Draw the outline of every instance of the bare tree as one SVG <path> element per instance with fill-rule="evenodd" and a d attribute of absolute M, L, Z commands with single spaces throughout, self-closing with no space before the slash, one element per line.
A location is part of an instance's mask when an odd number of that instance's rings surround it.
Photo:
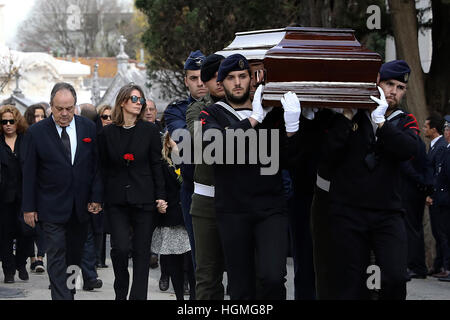
<path fill-rule="evenodd" d="M 115 54 L 115 42 L 119 35 L 119 26 L 129 23 L 133 15 L 129 8 L 124 8 L 120 0 L 111 0 L 107 1 L 95 0 L 37 0 L 29 17 L 20 25 L 18 35 L 22 51 L 51 51 L 57 54 L 87 56 L 91 55 L 110 56 Z"/>
<path fill-rule="evenodd" d="M 8 84 L 19 72 L 20 66 L 14 61 L 16 60 L 12 54 L 11 52 L 7 53 L 6 53 L 2 56 L 0 56 L 0 93 L 2 93 L 4 89 Z"/>

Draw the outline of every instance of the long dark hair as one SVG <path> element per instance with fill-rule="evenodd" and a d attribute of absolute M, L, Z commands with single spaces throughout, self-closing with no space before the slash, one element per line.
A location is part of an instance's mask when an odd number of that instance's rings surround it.
<path fill-rule="evenodd" d="M 111 115 L 112 121 L 115 125 L 120 126 L 124 125 L 124 121 L 123 110 L 121 105 L 129 99 L 133 90 L 136 90 L 140 92 L 142 98 L 146 99 L 144 93 L 140 86 L 133 83 L 131 83 L 124 86 L 120 89 L 118 94 L 116 98 L 115 105 L 112 111 Z M 137 119 L 141 119 L 145 111 L 145 102 L 142 106 L 141 111 Z"/>
<path fill-rule="evenodd" d="M 40 109 L 43 110 L 44 114 L 44 118 L 46 118 L 46 111 L 45 107 L 41 104 L 34 104 L 30 106 L 29 106 L 25 112 L 24 115 L 25 119 L 27 122 L 29 126 L 30 126 L 35 123 L 35 111 L 36 109 Z"/>

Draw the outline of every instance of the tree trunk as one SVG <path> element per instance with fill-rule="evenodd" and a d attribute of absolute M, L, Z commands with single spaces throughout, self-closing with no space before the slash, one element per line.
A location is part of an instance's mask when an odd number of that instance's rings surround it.
<path fill-rule="evenodd" d="M 426 83 L 427 101 L 432 110 L 438 111 L 444 115 L 450 113 L 450 64 L 448 60 L 450 56 L 450 25 L 448 21 L 450 16 L 450 1 L 434 0 L 432 2 L 432 12 L 433 16 L 432 29 L 433 49 L 432 58 L 432 62 L 429 73 L 426 79 Z"/>
<path fill-rule="evenodd" d="M 418 121 L 420 126 L 423 125 L 428 114 L 428 110 L 426 102 L 425 93 L 424 76 L 419 55 L 417 18 L 415 4 L 414 0 L 388 0 L 391 15 L 398 58 L 406 61 L 409 65 L 411 69 L 411 76 L 408 83 L 407 99 L 408 111 L 414 114 Z"/>
<path fill-rule="evenodd" d="M 424 123 L 429 111 L 426 102 L 424 76 L 419 55 L 417 17 L 414 0 L 388 0 L 391 13 L 391 17 L 396 45 L 398 59 L 404 59 L 409 65 L 411 69 L 411 76 L 408 83 L 407 100 L 408 110 L 415 115 L 421 127 Z M 435 254 L 434 245 L 434 239 L 431 232 L 428 210 L 425 210 L 424 221 L 425 244 L 427 265 L 430 267 Z"/>

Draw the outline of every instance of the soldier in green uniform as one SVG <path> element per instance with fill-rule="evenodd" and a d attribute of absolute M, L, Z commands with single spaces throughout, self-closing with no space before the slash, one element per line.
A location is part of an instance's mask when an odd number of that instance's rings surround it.
<path fill-rule="evenodd" d="M 195 258 L 196 262 L 196 268 L 195 272 L 196 280 L 196 298 L 199 300 L 224 300 L 224 288 L 222 283 L 224 268 L 224 260 L 222 248 L 218 230 L 216 225 L 216 221 L 214 203 L 214 172 L 212 166 L 204 164 L 196 164 L 194 175 L 194 192 L 190 212 L 192 216 L 192 221 L 196 246 Z M 195 130 L 195 125 L 203 108 L 220 100 L 225 96 L 224 91 L 220 84 L 216 81 L 217 77 L 217 72 L 221 62 L 225 57 L 213 54 L 206 58 L 201 67 L 201 80 L 209 90 L 209 94 L 189 105 L 186 114 L 186 119 L 187 125 L 192 137 L 201 133 L 201 125 Z"/>

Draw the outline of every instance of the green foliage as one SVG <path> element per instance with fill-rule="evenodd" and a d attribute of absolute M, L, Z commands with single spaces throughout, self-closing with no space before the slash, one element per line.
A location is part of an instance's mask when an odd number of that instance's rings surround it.
<path fill-rule="evenodd" d="M 349 27 L 355 29 L 357 38 L 370 49 L 384 54 L 384 35 L 390 31 L 390 23 L 386 13 L 384 0 L 369 0 L 355 1 L 337 0 L 333 1 L 323 0 L 281 0 L 277 1 L 259 0 L 249 0 L 245 1 L 231 0 L 224 1 L 214 0 L 136 0 L 135 6 L 147 16 L 148 22 L 148 28 L 141 38 L 152 58 L 148 64 L 149 75 L 152 82 L 157 81 L 163 83 L 163 97 L 168 98 L 177 98 L 187 95 L 183 83 L 183 65 L 190 52 L 199 49 L 206 55 L 213 53 L 226 47 L 235 37 L 236 32 L 297 26 Z M 382 30 L 371 31 L 367 29 L 366 22 L 368 15 L 366 11 L 368 6 L 373 4 L 379 5 L 382 9 Z"/>

